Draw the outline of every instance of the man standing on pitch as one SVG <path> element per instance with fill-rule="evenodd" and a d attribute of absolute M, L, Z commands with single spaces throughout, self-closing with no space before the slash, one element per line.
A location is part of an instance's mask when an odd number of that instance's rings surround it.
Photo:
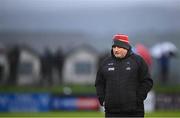
<path fill-rule="evenodd" d="M 131 51 L 131 45 L 130 47 L 128 36 L 123 34 L 117 34 L 113 36 L 113 43 L 111 52 L 111 56 L 104 59 L 101 64 L 98 70 L 95 83 L 96 90 L 99 101 L 101 105 L 105 107 L 105 117 L 132 117 L 130 116 L 139 117 L 144 117 L 144 105 L 143 101 L 146 99 L 147 95 L 148 91 L 149 92 L 153 85 L 153 81 L 150 76 L 147 64 L 145 62 L 141 57 L 135 54 Z"/>

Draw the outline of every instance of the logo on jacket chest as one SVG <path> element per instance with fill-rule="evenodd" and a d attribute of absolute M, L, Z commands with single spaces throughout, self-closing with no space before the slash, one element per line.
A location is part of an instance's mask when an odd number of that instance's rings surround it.
<path fill-rule="evenodd" d="M 116 69 L 114 67 L 110 67 L 109 66 L 108 71 L 114 71 Z"/>
<path fill-rule="evenodd" d="M 125 70 L 130 71 L 131 69 L 131 64 L 128 60 L 126 63 L 126 66 Z"/>
<path fill-rule="evenodd" d="M 131 70 L 131 67 L 126 67 L 126 70 L 129 71 Z"/>
<path fill-rule="evenodd" d="M 106 65 L 110 66 L 109 68 L 108 66 L 108 71 L 114 71 L 115 69 L 115 67 L 113 67 L 114 63 L 112 62 L 111 62 Z"/>

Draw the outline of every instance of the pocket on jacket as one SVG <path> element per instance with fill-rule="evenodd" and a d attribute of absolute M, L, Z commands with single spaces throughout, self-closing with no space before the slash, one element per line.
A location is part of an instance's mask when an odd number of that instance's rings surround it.
<path fill-rule="evenodd" d="M 117 109 L 117 110 L 122 111 L 135 111 L 137 107 L 137 105 L 136 92 L 132 91 L 134 92 L 127 92 L 117 95 L 119 94 L 109 96 L 107 97 L 106 95 L 105 100 L 105 108 L 109 110 L 113 110 L 113 111 Z"/>

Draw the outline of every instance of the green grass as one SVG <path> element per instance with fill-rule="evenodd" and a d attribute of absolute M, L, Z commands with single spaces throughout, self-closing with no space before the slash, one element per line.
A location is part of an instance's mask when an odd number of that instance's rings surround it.
<path fill-rule="evenodd" d="M 153 90 L 157 93 L 180 93 L 180 85 L 154 85 Z"/>
<path fill-rule="evenodd" d="M 177 111 L 158 111 L 151 113 L 146 113 L 145 116 L 148 117 L 180 117 L 180 110 L 175 110 Z"/>
<path fill-rule="evenodd" d="M 35 93 L 45 92 L 48 93 L 56 93 L 60 94 L 63 93 L 64 87 L 67 87 L 71 89 L 72 90 L 72 94 L 85 94 L 89 93 L 90 94 L 94 94 L 96 93 L 94 85 L 60 85 L 56 86 L 50 87 L 45 87 L 33 86 L 35 87 L 27 86 L 0 86 L 0 92 L 9 92 L 13 93 L 16 92 L 20 93 L 27 92 L 32 93 L 30 92 Z M 161 85 L 157 84 L 159 85 L 154 85 L 153 90 L 157 93 L 180 93 L 180 85 Z"/>
<path fill-rule="evenodd" d="M 78 118 L 83 117 L 97 117 L 102 118 L 104 117 L 104 113 L 100 112 L 92 111 L 76 111 L 72 112 L 64 111 L 57 111 L 55 112 L 43 112 L 27 113 L 0 113 L 0 117 L 19 117 L 23 118 L 28 117 L 43 117 L 41 118 L 50 117 L 74 117 Z M 167 117 L 180 117 L 180 111 L 158 111 L 151 113 L 147 113 L 145 114 L 145 118 L 152 117 L 156 117 L 160 118 Z"/>
<path fill-rule="evenodd" d="M 71 112 L 65 111 L 59 111 L 61 112 L 55 111 L 57 112 L 43 112 L 27 113 L 0 113 L 0 117 L 102 117 L 105 115 L 101 112 L 93 111 L 75 111 Z"/>
<path fill-rule="evenodd" d="M 13 93 L 40 93 L 44 92 L 49 93 L 54 93 L 63 94 L 64 90 L 64 87 L 67 87 L 71 89 L 72 90 L 72 94 L 95 94 L 95 89 L 94 85 L 60 85 L 58 86 L 49 87 L 45 87 L 33 86 L 35 87 L 27 86 L 0 86 L 0 92 Z"/>

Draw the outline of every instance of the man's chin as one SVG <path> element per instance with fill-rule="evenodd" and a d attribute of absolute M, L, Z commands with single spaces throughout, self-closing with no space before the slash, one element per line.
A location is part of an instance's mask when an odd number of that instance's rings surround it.
<path fill-rule="evenodd" d="M 120 59 L 125 57 L 123 56 L 116 56 L 115 54 L 115 57 Z"/>

